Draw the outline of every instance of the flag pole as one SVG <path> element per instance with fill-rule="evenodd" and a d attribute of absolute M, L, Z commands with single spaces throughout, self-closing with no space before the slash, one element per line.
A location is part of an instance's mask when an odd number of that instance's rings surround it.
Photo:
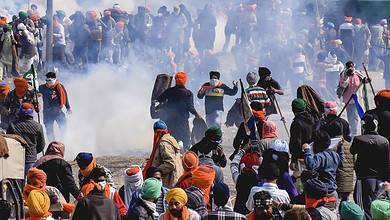
<path fill-rule="evenodd" d="M 34 65 L 32 63 L 31 67 L 33 74 L 33 82 L 32 82 L 34 89 L 34 97 L 35 101 L 38 106 L 37 107 L 38 111 L 37 112 L 38 118 L 38 122 L 41 124 L 39 109 L 38 91 L 36 87 L 36 73 Z"/>
<path fill-rule="evenodd" d="M 369 82 L 374 98 L 376 94 L 372 84 L 371 79 L 369 76 L 369 74 L 366 67 L 364 63 L 362 63 L 362 65 L 366 74 L 367 78 L 368 81 L 369 79 Z"/>

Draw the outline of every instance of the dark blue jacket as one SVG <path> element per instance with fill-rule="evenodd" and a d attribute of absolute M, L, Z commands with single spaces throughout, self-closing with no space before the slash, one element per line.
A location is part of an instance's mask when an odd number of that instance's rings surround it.
<path fill-rule="evenodd" d="M 46 84 L 44 84 L 39 86 L 39 93 L 43 94 L 42 95 L 43 103 L 43 111 L 54 110 L 59 110 L 61 109 L 60 104 L 60 100 L 56 90 L 54 90 L 46 86 Z M 65 87 L 61 84 L 60 84 L 64 90 L 66 97 L 66 101 L 65 106 L 68 111 L 70 108 L 70 106 L 68 96 Z"/>
<path fill-rule="evenodd" d="M 209 89 L 203 93 L 199 90 L 197 97 L 202 100 L 204 96 L 206 96 L 205 101 L 205 106 L 206 114 L 210 114 L 215 112 L 216 111 L 224 111 L 223 103 L 223 99 L 224 95 L 227 95 L 232 96 L 236 95 L 238 91 L 238 87 L 236 85 L 232 88 L 230 88 L 223 83 L 220 84 L 222 85 L 217 86 L 214 88 Z M 210 83 L 208 82 L 204 84 L 203 83 L 202 87 L 209 87 Z"/>
<path fill-rule="evenodd" d="M 332 192 L 337 189 L 336 176 L 336 171 L 342 160 L 343 155 L 342 151 L 335 152 L 335 151 L 329 149 L 315 154 L 312 149 L 307 149 L 309 150 L 305 150 L 304 157 L 305 165 L 308 170 L 312 170 L 318 172 L 319 176 L 318 178 L 327 186 L 328 192 Z"/>

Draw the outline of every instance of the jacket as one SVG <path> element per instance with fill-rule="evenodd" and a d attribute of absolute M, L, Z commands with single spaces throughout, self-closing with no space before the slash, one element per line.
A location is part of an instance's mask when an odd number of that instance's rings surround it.
<path fill-rule="evenodd" d="M 43 103 L 43 111 L 46 112 L 44 111 L 54 110 L 61 111 L 60 100 L 58 95 L 55 89 L 52 89 L 46 86 L 46 84 L 44 84 L 39 86 L 39 91 L 42 95 Z M 63 89 L 66 97 L 66 101 L 65 106 L 68 111 L 71 107 L 70 106 L 67 92 L 65 88 L 61 83 L 60 85 Z"/>
<path fill-rule="evenodd" d="M 303 159 L 304 154 L 302 150 L 302 145 L 306 143 L 311 143 L 313 131 L 314 131 L 315 121 L 313 117 L 307 112 L 301 112 L 303 113 L 298 113 L 295 117 L 291 125 L 290 130 L 290 134 L 291 134 L 289 143 L 289 147 L 290 153 L 292 156 L 292 162 L 296 162 L 298 158 L 299 159 Z"/>
<path fill-rule="evenodd" d="M 336 176 L 336 172 L 341 161 L 343 156 L 341 151 L 337 152 L 331 150 L 327 150 L 314 154 L 312 149 L 305 150 L 304 159 L 307 170 L 313 170 L 319 173 L 319 177 L 318 175 L 319 180 L 323 182 L 327 186 L 329 194 L 337 189 Z"/>
<path fill-rule="evenodd" d="M 128 220 L 155 220 L 156 218 L 157 217 L 156 210 L 152 210 L 154 209 L 148 205 L 143 199 L 139 198 L 138 198 L 135 203 L 135 205 L 130 211 L 130 208 L 126 218 Z"/>
<path fill-rule="evenodd" d="M 358 179 L 375 178 L 385 180 L 389 180 L 390 168 L 390 152 L 389 141 L 384 137 L 380 135 L 376 132 L 369 132 L 363 135 L 356 136 L 353 141 L 351 146 L 350 151 L 353 155 L 357 154 L 357 158 L 355 166 L 356 175 Z"/>
<path fill-rule="evenodd" d="M 346 141 L 351 142 L 352 140 L 350 132 L 349 124 L 345 119 L 337 117 L 337 115 L 328 114 L 325 118 L 322 125 L 321 124 L 321 128 L 323 128 L 330 125 L 329 124 L 329 123 L 338 121 L 343 127 L 342 126 L 343 137 Z"/>
<path fill-rule="evenodd" d="M 35 121 L 31 117 L 26 117 L 20 118 L 15 122 L 11 123 L 7 130 L 7 134 L 16 134 L 22 137 L 27 143 L 26 151 L 25 156 L 25 162 L 35 162 L 37 159 L 37 154 L 43 151 L 45 145 L 45 141 L 43 129 L 42 125 Z"/>
<path fill-rule="evenodd" d="M 69 202 L 71 193 L 74 198 L 77 198 L 80 192 L 76 184 L 72 174 L 72 169 L 69 163 L 62 159 L 54 159 L 46 162 L 37 167 L 37 168 L 42 170 L 46 173 L 47 177 L 47 185 L 55 187 L 61 192 L 67 202 Z"/>
<path fill-rule="evenodd" d="M 156 100 L 161 103 L 165 103 L 164 105 L 164 109 L 167 113 L 168 121 L 173 121 L 178 118 L 183 119 L 188 119 L 190 115 L 189 114 L 197 115 L 197 112 L 194 107 L 193 94 L 190 90 L 187 89 L 183 86 L 176 85 L 175 87 L 169 88 L 162 93 L 160 97 Z"/>
<path fill-rule="evenodd" d="M 106 198 L 104 194 L 100 191 L 94 190 L 87 196 L 81 199 L 77 204 L 75 211 L 73 215 L 72 220 L 100 220 L 104 219 L 117 220 L 121 220 L 118 207 L 112 199 Z"/>
<path fill-rule="evenodd" d="M 224 111 L 223 100 L 223 98 L 225 94 L 231 96 L 232 96 L 236 95 L 238 91 L 238 87 L 236 85 L 232 88 L 230 88 L 223 83 L 221 81 L 219 85 L 215 86 L 217 87 L 209 88 L 210 87 L 211 87 L 209 82 L 202 84 L 202 89 L 199 91 L 197 97 L 202 100 L 204 96 L 205 98 L 205 106 L 206 114 L 210 114 L 215 112 L 218 111 Z M 203 92 L 203 88 L 208 88 L 204 91 Z"/>
<path fill-rule="evenodd" d="M 344 157 L 342 163 L 342 164 L 337 170 L 336 179 L 338 188 L 337 191 L 340 192 L 352 192 L 354 188 L 353 178 L 354 174 L 354 160 L 353 156 L 350 152 L 351 143 L 344 141 L 342 143 L 342 149 L 344 153 Z"/>
<path fill-rule="evenodd" d="M 157 150 L 155 155 L 151 166 L 158 168 L 162 173 L 162 181 L 164 186 L 168 188 L 172 188 L 179 178 L 183 173 L 182 161 L 180 151 L 180 147 L 175 139 L 169 134 L 165 134 L 160 140 L 157 146 Z"/>

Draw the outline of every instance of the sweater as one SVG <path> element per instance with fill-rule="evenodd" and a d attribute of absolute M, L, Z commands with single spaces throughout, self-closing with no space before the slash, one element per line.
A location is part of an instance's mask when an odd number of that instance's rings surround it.
<path fill-rule="evenodd" d="M 236 95 L 238 91 L 238 87 L 236 85 L 232 88 L 230 88 L 223 83 L 219 83 L 221 84 L 215 87 L 211 88 L 210 88 L 203 92 L 202 93 L 202 89 L 199 91 L 197 97 L 202 100 L 204 96 L 205 98 L 205 106 L 206 114 L 211 114 L 217 111 L 224 111 L 223 100 L 224 95 L 227 95 L 232 96 Z M 202 84 L 202 87 L 210 87 L 210 83 L 209 82 Z"/>

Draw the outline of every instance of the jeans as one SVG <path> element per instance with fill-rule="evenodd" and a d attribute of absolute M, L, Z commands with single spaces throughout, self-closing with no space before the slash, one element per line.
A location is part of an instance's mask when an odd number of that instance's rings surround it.
<path fill-rule="evenodd" d="M 209 127 L 216 126 L 221 127 L 223 112 L 223 111 L 218 110 L 213 112 L 212 113 L 206 114 L 206 122 L 208 126 Z"/>
<path fill-rule="evenodd" d="M 46 130 L 47 137 L 49 141 L 53 141 L 55 137 L 54 136 L 54 122 L 58 122 L 57 123 L 60 129 L 62 135 L 64 135 L 64 134 L 66 130 L 66 120 L 65 113 L 60 110 L 56 111 L 48 110 L 50 111 L 44 111 L 43 114 L 43 120 Z"/>
<path fill-rule="evenodd" d="M 358 135 L 359 133 L 359 125 L 360 119 L 356 109 L 355 104 L 348 104 L 346 108 L 347 114 L 348 124 L 349 122 L 350 127 L 351 137 L 354 137 Z"/>

